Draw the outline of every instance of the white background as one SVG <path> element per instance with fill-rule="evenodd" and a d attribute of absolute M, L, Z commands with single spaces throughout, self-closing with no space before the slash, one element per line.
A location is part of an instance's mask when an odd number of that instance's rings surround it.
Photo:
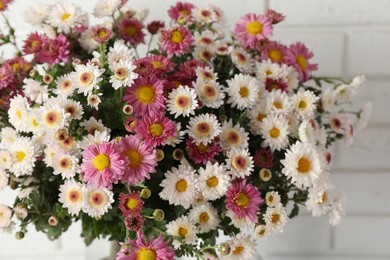
<path fill-rule="evenodd" d="M 350 78 L 358 74 L 366 74 L 368 80 L 364 89 L 357 99 L 363 104 L 368 98 L 374 102 L 374 111 L 369 127 L 358 134 L 352 147 L 336 146 L 336 160 L 333 168 L 332 179 L 338 190 L 344 190 L 349 199 L 348 216 L 342 225 L 330 229 L 326 218 L 315 219 L 306 214 L 302 214 L 288 223 L 283 234 L 259 242 L 258 251 L 268 259 L 275 260 L 326 260 L 356 259 L 361 260 L 390 260 L 390 133 L 390 107 L 389 103 L 390 83 L 390 0 L 234 0 L 216 0 L 212 1 L 190 1 L 196 4 L 213 3 L 223 9 L 231 26 L 242 15 L 248 12 L 261 13 L 269 7 L 283 13 L 287 16 L 286 22 L 275 27 L 274 38 L 286 44 L 299 40 L 306 43 L 315 53 L 315 61 L 319 63 L 319 74 L 341 76 Z M 0 235 L 0 259 L 63 259 L 92 260 L 99 259 L 109 247 L 105 241 L 97 242 L 87 249 L 79 237 L 80 227 L 76 223 L 59 241 L 49 242 L 43 234 L 29 232 L 24 240 L 16 241 L 12 236 Z M 16 0 L 7 14 L 21 37 L 31 30 L 30 26 L 23 21 L 23 12 L 32 2 L 53 3 L 53 0 Z M 130 0 L 127 5 L 135 9 L 141 7 L 150 9 L 150 17 L 162 19 L 166 17 L 165 11 L 175 1 L 167 0 Z M 0 203 L 11 203 L 12 191 L 6 190 L 0 193 Z M 91 10 L 96 0 L 85 0 L 80 4 L 87 10 Z"/>

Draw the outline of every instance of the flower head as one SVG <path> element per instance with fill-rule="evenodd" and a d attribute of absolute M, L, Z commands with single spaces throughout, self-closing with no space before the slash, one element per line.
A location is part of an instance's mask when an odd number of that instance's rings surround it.
<path fill-rule="evenodd" d="M 142 29 L 143 29 L 143 25 L 138 19 L 125 17 L 126 18 L 124 18 L 118 22 L 118 28 L 120 37 L 125 41 L 133 45 L 137 45 L 141 43 L 145 43 L 144 39 L 145 35 Z"/>
<path fill-rule="evenodd" d="M 250 47 L 254 48 L 260 41 L 268 38 L 272 33 L 272 20 L 266 16 L 261 15 L 257 15 L 253 13 L 248 13 L 240 18 L 240 19 L 236 24 L 234 30 L 234 34 L 237 39 L 246 47 Z"/>
<path fill-rule="evenodd" d="M 296 69 L 299 74 L 299 79 L 300 83 L 302 83 L 306 81 L 310 78 L 311 74 L 311 72 L 317 70 L 318 67 L 317 64 L 311 63 L 309 61 L 314 55 L 303 43 L 299 42 L 292 44 L 289 48 L 290 52 L 288 54 L 288 64 L 292 66 Z"/>
<path fill-rule="evenodd" d="M 183 26 L 179 26 L 171 29 L 162 29 L 160 32 L 160 39 L 159 39 L 161 46 L 162 50 L 167 52 L 168 58 L 172 57 L 174 55 L 178 56 L 190 51 L 190 47 L 193 41 L 193 39 L 190 31 Z"/>

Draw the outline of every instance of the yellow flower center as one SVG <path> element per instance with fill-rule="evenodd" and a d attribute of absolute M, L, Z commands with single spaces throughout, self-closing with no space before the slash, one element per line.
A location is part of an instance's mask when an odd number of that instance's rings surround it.
<path fill-rule="evenodd" d="M 127 76 L 127 72 L 125 68 L 121 67 L 119 69 L 118 67 L 115 71 L 115 77 L 120 80 L 124 80 Z"/>
<path fill-rule="evenodd" d="M 234 248 L 236 249 L 233 250 L 233 254 L 237 255 L 241 254 L 244 249 L 244 247 L 242 246 L 238 246 Z"/>
<path fill-rule="evenodd" d="M 209 218 L 209 214 L 206 212 L 202 212 L 199 216 L 199 223 L 203 224 L 204 223 L 208 222 Z"/>
<path fill-rule="evenodd" d="M 308 64 L 306 59 L 303 55 L 299 55 L 296 57 L 296 61 L 302 70 L 305 70 L 303 71 L 307 70 L 308 66 Z"/>
<path fill-rule="evenodd" d="M 98 154 L 93 160 L 93 164 L 97 170 L 101 171 L 109 167 L 110 165 L 110 159 L 107 155 L 103 154 Z"/>
<path fill-rule="evenodd" d="M 187 189 L 187 184 L 186 180 L 183 179 L 179 180 L 176 184 L 176 190 L 179 192 L 185 192 Z"/>
<path fill-rule="evenodd" d="M 242 98 L 245 98 L 249 96 L 249 89 L 245 86 L 241 86 L 243 87 L 240 87 L 239 93 Z"/>
<path fill-rule="evenodd" d="M 22 68 L 20 64 L 19 63 L 16 63 L 12 64 L 13 69 L 16 71 L 18 71 Z"/>
<path fill-rule="evenodd" d="M 141 166 L 140 165 L 142 161 L 142 157 L 140 153 L 136 150 L 135 150 L 130 149 L 125 152 L 126 157 L 129 159 L 129 165 L 127 165 L 131 168 L 135 168 L 139 166 Z"/>
<path fill-rule="evenodd" d="M 33 127 L 38 127 L 39 125 L 39 124 L 36 118 L 32 119 L 31 123 Z"/>
<path fill-rule="evenodd" d="M 161 124 L 155 123 L 157 124 L 151 124 L 149 127 L 149 131 L 152 135 L 156 137 L 160 137 L 163 133 L 164 132 L 164 128 Z"/>
<path fill-rule="evenodd" d="M 126 27 L 124 31 L 126 35 L 130 36 L 130 37 L 134 36 L 137 32 L 137 28 L 134 26 L 130 26 Z"/>
<path fill-rule="evenodd" d="M 259 34 L 261 33 L 263 29 L 263 25 L 260 22 L 256 21 L 252 21 L 254 22 L 249 22 L 246 27 L 247 30 L 250 34 L 255 35 Z"/>
<path fill-rule="evenodd" d="M 280 219 L 280 215 L 278 213 L 274 213 L 271 218 L 271 222 L 274 224 L 278 223 Z"/>
<path fill-rule="evenodd" d="M 307 103 L 303 100 L 301 100 L 298 105 L 298 108 L 303 109 L 305 109 L 307 107 Z"/>
<path fill-rule="evenodd" d="M 327 194 L 325 191 L 322 195 L 320 203 L 319 201 L 318 204 L 322 204 L 327 201 Z"/>
<path fill-rule="evenodd" d="M 137 199 L 133 198 L 129 198 L 126 202 L 126 207 L 130 210 L 131 210 L 135 209 L 138 205 L 139 204 Z"/>
<path fill-rule="evenodd" d="M 181 32 L 177 30 L 171 32 L 170 37 L 171 42 L 176 43 L 178 44 L 183 42 L 183 36 Z"/>
<path fill-rule="evenodd" d="M 17 116 L 20 121 L 22 118 L 22 114 L 20 110 L 19 109 L 16 113 Z"/>
<path fill-rule="evenodd" d="M 214 176 L 210 177 L 207 181 L 207 184 L 208 186 L 213 188 L 217 186 L 219 182 L 218 178 Z"/>
<path fill-rule="evenodd" d="M 156 252 L 152 249 L 145 248 L 141 248 L 137 253 L 137 260 L 156 260 L 157 258 Z"/>
<path fill-rule="evenodd" d="M 26 154 L 22 151 L 20 151 L 16 153 L 16 157 L 18 161 L 18 162 L 22 162 L 26 156 Z"/>
<path fill-rule="evenodd" d="M 103 30 L 100 30 L 98 33 L 98 38 L 101 38 L 99 39 L 104 38 L 108 35 L 106 34 L 108 34 L 107 31 Z"/>
<path fill-rule="evenodd" d="M 161 62 L 157 61 L 153 61 L 152 64 L 155 69 L 161 68 L 163 64 Z"/>
<path fill-rule="evenodd" d="M 283 107 L 281 103 L 282 102 L 276 101 L 273 103 L 273 106 L 277 109 L 282 109 Z"/>
<path fill-rule="evenodd" d="M 249 203 L 249 199 L 244 193 L 240 192 L 236 200 L 236 204 L 240 207 L 246 207 Z"/>
<path fill-rule="evenodd" d="M 62 21 L 66 21 L 71 15 L 70 13 L 66 13 L 61 16 Z"/>
<path fill-rule="evenodd" d="M 196 147 L 198 151 L 204 154 L 205 153 L 208 151 L 208 146 L 203 144 L 202 142 L 201 144 L 200 144 L 197 146 Z"/>
<path fill-rule="evenodd" d="M 179 235 L 183 238 L 185 238 L 188 233 L 188 229 L 184 227 L 180 227 L 178 231 Z"/>
<path fill-rule="evenodd" d="M 38 41 L 34 40 L 36 41 L 32 41 L 30 46 L 34 48 L 38 46 L 39 45 L 39 41 Z"/>
<path fill-rule="evenodd" d="M 155 101 L 156 94 L 152 86 L 147 85 L 139 88 L 136 92 L 136 96 L 139 102 L 145 104 L 149 104 Z"/>
<path fill-rule="evenodd" d="M 283 57 L 282 53 L 278 50 L 270 50 L 268 54 L 269 54 L 269 58 L 274 61 L 280 61 L 284 58 Z"/>
<path fill-rule="evenodd" d="M 266 116 L 265 114 L 260 113 L 258 114 L 256 119 L 258 120 L 256 121 L 262 122 L 263 120 Z"/>
<path fill-rule="evenodd" d="M 273 138 L 278 138 L 280 135 L 280 130 L 274 127 L 269 131 L 270 136 Z"/>
<path fill-rule="evenodd" d="M 303 157 L 298 160 L 298 165 L 297 169 L 299 173 L 308 173 L 311 169 L 311 164 L 310 160 L 306 159 L 308 158 Z"/>

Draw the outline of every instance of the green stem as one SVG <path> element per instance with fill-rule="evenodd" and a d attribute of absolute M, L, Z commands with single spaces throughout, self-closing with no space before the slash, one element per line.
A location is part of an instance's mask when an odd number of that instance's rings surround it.
<path fill-rule="evenodd" d="M 148 43 L 147 50 L 147 56 L 149 56 L 149 54 L 151 46 L 154 36 L 153 34 L 152 34 L 150 39 Z"/>
<path fill-rule="evenodd" d="M 14 28 L 10 25 L 10 23 L 8 19 L 4 14 L 5 13 L 1 12 L 0 11 L 1 15 L 5 21 L 7 26 L 9 30 L 10 37 L 9 39 L 9 43 L 13 45 L 17 51 L 19 53 L 16 55 L 20 56 L 22 53 L 20 49 L 18 47 L 16 43 L 16 39 L 15 32 Z"/>

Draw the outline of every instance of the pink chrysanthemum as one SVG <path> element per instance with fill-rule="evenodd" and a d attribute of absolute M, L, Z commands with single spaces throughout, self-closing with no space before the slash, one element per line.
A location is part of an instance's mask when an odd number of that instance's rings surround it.
<path fill-rule="evenodd" d="M 163 95 L 163 87 L 164 89 L 163 81 L 154 76 L 150 77 L 139 77 L 135 80 L 133 85 L 127 88 L 123 100 L 134 107 L 134 114 L 138 116 L 144 116 L 153 112 L 158 112 L 162 111 L 165 107 L 164 103 L 166 98 Z"/>
<path fill-rule="evenodd" d="M 2 12 L 6 10 L 7 10 L 9 4 L 13 2 L 13 0 L 0 0 L 0 12 Z"/>
<path fill-rule="evenodd" d="M 159 20 L 155 20 L 151 22 L 147 25 L 147 29 L 149 33 L 153 35 L 153 34 L 157 34 L 158 33 L 160 29 L 164 28 L 165 26 L 164 22 Z"/>
<path fill-rule="evenodd" d="M 168 58 L 170 58 L 174 55 L 180 55 L 190 51 L 190 48 L 193 41 L 192 35 L 190 31 L 183 26 L 179 26 L 171 29 L 162 29 L 160 32 L 160 39 L 159 39 L 161 46 L 162 50 L 167 52 Z"/>
<path fill-rule="evenodd" d="M 208 145 L 204 145 L 201 143 L 200 145 L 196 145 L 191 137 L 186 142 L 187 147 L 186 147 L 189 158 L 195 162 L 196 164 L 200 164 L 201 163 L 205 165 L 206 165 L 208 161 L 213 161 L 215 156 L 221 152 L 222 151 L 221 147 L 213 142 L 206 144 Z"/>
<path fill-rule="evenodd" d="M 65 36 L 61 34 L 54 39 L 50 39 L 46 38 L 44 41 L 40 52 L 36 54 L 35 58 L 37 62 L 42 63 L 57 64 L 61 62 L 67 63 L 69 62 L 71 57 L 70 48 L 70 43 L 66 37 L 66 36 Z"/>
<path fill-rule="evenodd" d="M 5 61 L 3 65 L 4 67 L 8 67 L 9 71 L 10 71 L 15 75 L 17 74 L 22 77 L 25 77 L 29 72 L 32 68 L 32 64 L 25 60 L 24 58 L 20 57 L 14 57 L 16 58 L 9 59 Z"/>
<path fill-rule="evenodd" d="M 144 223 L 144 219 L 140 213 L 141 212 L 133 212 L 135 213 L 131 213 L 125 217 L 125 225 L 127 229 L 132 231 L 136 232 L 141 229 Z"/>
<path fill-rule="evenodd" d="M 101 25 L 97 25 L 97 26 L 92 27 L 93 38 L 96 42 L 100 43 L 104 43 L 111 39 L 112 35 L 112 29 Z"/>
<path fill-rule="evenodd" d="M 144 116 L 137 124 L 135 128 L 136 132 L 142 137 L 149 146 L 155 147 L 159 145 L 164 145 L 171 138 L 177 135 L 175 123 L 167 117 L 162 113 L 153 113 L 153 112 L 147 116 Z"/>
<path fill-rule="evenodd" d="M 125 120 L 124 124 L 126 131 L 130 132 L 131 133 L 135 132 L 135 126 L 138 120 L 138 118 L 134 117 L 130 117 Z"/>
<path fill-rule="evenodd" d="M 134 191 L 128 194 L 120 193 L 119 200 L 119 207 L 122 212 L 124 216 L 137 212 L 141 212 L 140 211 L 144 203 L 141 199 L 139 193 Z"/>
<path fill-rule="evenodd" d="M 8 88 L 6 89 L 10 90 L 9 87 L 12 81 L 13 83 L 14 79 L 14 75 L 10 67 L 8 66 L 4 66 L 0 67 L 0 90 L 3 89 Z M 3 95 L 1 95 L 2 100 L 3 99 Z"/>
<path fill-rule="evenodd" d="M 272 24 L 276 24 L 282 22 L 285 18 L 286 17 L 282 14 L 275 11 L 271 9 L 268 9 L 265 14 L 265 16 L 266 16 L 272 20 Z"/>
<path fill-rule="evenodd" d="M 260 193 L 256 187 L 248 183 L 246 179 L 242 179 L 244 180 L 237 181 L 231 186 L 229 188 L 227 192 L 225 201 L 227 209 L 231 210 L 234 214 L 236 218 L 242 218 L 247 217 L 253 222 L 257 223 L 257 214 L 259 210 L 259 206 L 264 200 L 261 198 Z"/>
<path fill-rule="evenodd" d="M 255 165 L 261 168 L 271 168 L 273 165 L 273 155 L 270 149 L 266 148 L 256 151 L 254 158 Z"/>
<path fill-rule="evenodd" d="M 300 84 L 306 81 L 310 78 L 311 74 L 311 72 L 317 70 L 319 65 L 315 64 L 309 63 L 309 59 L 311 59 L 314 55 L 303 43 L 299 42 L 296 43 L 291 45 L 290 46 L 289 51 L 287 59 L 289 65 L 293 66 L 297 71 L 299 75 Z"/>
<path fill-rule="evenodd" d="M 174 67 L 175 64 L 169 59 L 161 55 L 152 55 L 148 57 L 147 56 L 147 61 L 151 64 L 153 65 L 153 71 L 158 75 L 164 74 L 169 72 L 173 71 Z"/>
<path fill-rule="evenodd" d="M 286 63 L 287 54 L 289 51 L 288 47 L 280 43 L 273 41 L 269 41 L 263 46 L 261 46 L 261 51 L 260 49 L 261 54 L 259 59 L 264 60 L 270 59 L 272 62 L 280 64 L 285 63 Z"/>
<path fill-rule="evenodd" d="M 134 63 L 136 67 L 134 71 L 136 73 L 140 76 L 138 77 L 149 77 L 155 74 L 154 72 L 153 65 L 145 58 L 135 59 Z"/>
<path fill-rule="evenodd" d="M 156 238 L 150 237 L 146 241 L 144 235 L 141 230 L 138 230 L 137 235 L 137 240 L 128 240 L 127 243 L 123 243 L 121 249 L 116 256 L 118 260 L 130 260 L 145 259 L 166 260 L 170 260 L 175 258 L 175 254 L 173 248 L 169 246 L 170 241 L 165 242 L 161 234 Z"/>
<path fill-rule="evenodd" d="M 137 183 L 146 179 L 150 179 L 150 173 L 156 172 L 155 168 L 157 165 L 156 157 L 156 153 L 154 149 L 153 149 L 138 137 L 134 136 L 126 136 L 121 139 L 118 143 L 118 151 L 120 151 L 123 156 L 127 157 L 129 162 L 123 174 L 122 178 L 122 182 L 133 184 L 137 184 Z"/>
<path fill-rule="evenodd" d="M 277 79 L 267 78 L 265 82 L 265 87 L 268 92 L 271 92 L 279 89 L 283 92 L 288 92 L 289 88 L 288 84 L 282 79 Z"/>
<path fill-rule="evenodd" d="M 126 157 L 122 156 L 115 148 L 114 143 L 104 142 L 103 143 L 91 145 L 83 152 L 83 162 L 81 165 L 81 169 L 84 173 L 84 180 L 91 184 L 95 187 L 103 187 L 112 188 L 112 184 L 116 184 L 121 179 L 128 164 L 129 163 Z"/>
<path fill-rule="evenodd" d="M 196 69 L 199 68 L 204 68 L 208 66 L 210 66 L 205 62 L 197 60 L 190 60 L 189 61 L 185 61 L 185 62 L 180 64 L 179 67 L 180 76 L 183 78 L 189 78 L 191 79 L 195 77 L 196 75 Z"/>
<path fill-rule="evenodd" d="M 248 13 L 240 18 L 240 20 L 236 24 L 234 30 L 234 35 L 245 47 L 249 47 L 254 48 L 260 41 L 268 38 L 272 33 L 273 28 L 272 27 L 272 20 L 265 16 L 261 15 L 257 15 L 253 13 Z"/>
<path fill-rule="evenodd" d="M 34 54 L 40 51 L 42 47 L 44 41 L 44 37 L 40 34 L 36 32 L 28 35 L 27 39 L 24 42 L 23 50 L 24 54 Z"/>
<path fill-rule="evenodd" d="M 175 6 L 171 6 L 169 10 L 168 11 L 168 15 L 175 21 L 176 21 L 180 18 L 183 18 L 188 21 L 191 17 L 192 10 L 195 6 L 193 4 L 186 2 L 177 2 Z"/>
<path fill-rule="evenodd" d="M 118 22 L 118 29 L 120 37 L 127 42 L 128 42 L 133 45 L 137 45 L 141 43 L 145 43 L 145 35 L 142 29 L 143 29 L 143 25 L 138 19 L 125 17 L 126 18 L 124 18 Z"/>

